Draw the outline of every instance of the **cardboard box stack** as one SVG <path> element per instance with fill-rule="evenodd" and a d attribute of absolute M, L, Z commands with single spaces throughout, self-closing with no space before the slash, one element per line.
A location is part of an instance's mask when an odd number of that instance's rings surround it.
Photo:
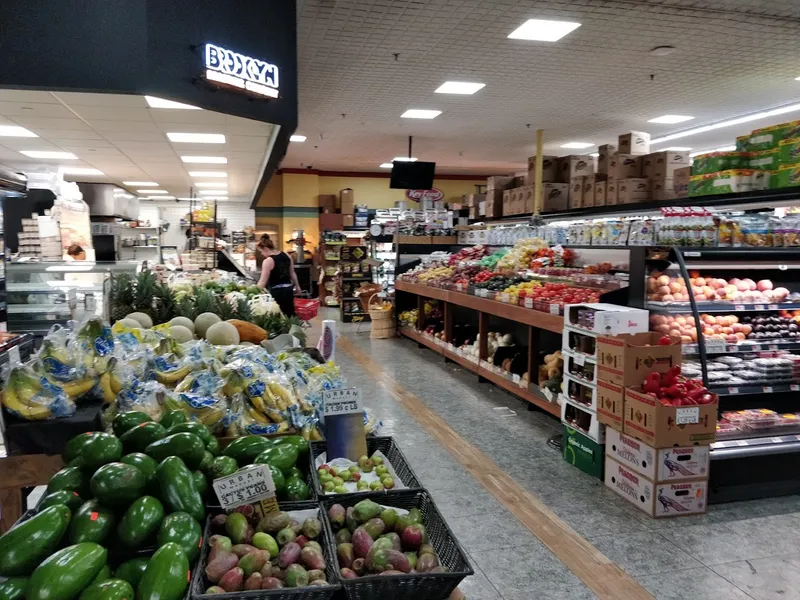
<path fill-rule="evenodd" d="M 683 405 L 664 404 L 656 395 L 643 391 L 643 385 L 654 375 L 667 383 L 677 375 L 681 357 L 681 344 L 678 338 L 665 339 L 662 333 L 647 332 L 633 335 L 599 338 L 597 342 L 598 420 L 606 427 L 605 466 L 605 485 L 652 517 L 671 517 L 705 512 L 710 459 L 709 446 L 713 441 L 716 425 L 718 403 L 713 395 L 708 395 L 715 401 L 705 404 Z"/>
<path fill-rule="evenodd" d="M 564 428 L 563 453 L 564 459 L 588 474 L 602 479 L 604 459 L 605 425 L 599 420 L 600 394 L 598 339 L 611 335 L 636 333 L 648 330 L 648 311 L 607 304 L 583 304 L 567 306 L 562 344 L 562 352 L 564 363 L 564 376 L 560 398 L 562 424 Z"/>

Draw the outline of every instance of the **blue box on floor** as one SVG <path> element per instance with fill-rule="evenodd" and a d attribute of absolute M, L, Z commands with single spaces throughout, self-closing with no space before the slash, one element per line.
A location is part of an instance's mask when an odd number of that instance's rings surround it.
<path fill-rule="evenodd" d="M 563 429 L 563 455 L 565 460 L 587 474 L 602 480 L 604 468 L 604 444 L 599 444 L 575 429 L 564 424 Z"/>

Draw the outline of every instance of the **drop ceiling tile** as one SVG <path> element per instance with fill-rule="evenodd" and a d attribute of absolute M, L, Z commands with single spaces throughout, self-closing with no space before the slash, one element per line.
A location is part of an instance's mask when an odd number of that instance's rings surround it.
<path fill-rule="evenodd" d="M 0 89 L 0 101 L 23 102 L 32 102 L 39 103 L 58 104 L 58 100 L 52 96 L 49 92 L 42 91 L 14 90 Z"/>
<path fill-rule="evenodd" d="M 59 104 L 51 104 L 27 102 L 20 102 L 0 101 L 0 115 L 12 118 L 16 116 L 22 116 L 38 118 L 40 117 L 49 118 L 74 118 L 74 114 L 67 108 Z"/>
<path fill-rule="evenodd" d="M 157 109 L 151 108 L 148 113 L 154 122 L 164 125 L 181 126 L 187 124 L 194 124 L 205 125 L 210 123 L 217 124 L 225 124 L 226 120 L 226 115 L 212 111 L 207 111 L 171 109 Z M 177 131 L 173 127 L 164 131 Z"/>
<path fill-rule="evenodd" d="M 159 133 L 159 130 L 152 121 L 144 121 L 110 120 L 104 120 L 92 119 L 87 121 L 94 130 L 101 133 L 108 132 L 125 132 L 134 131 L 138 132 Z"/>
<path fill-rule="evenodd" d="M 147 108 L 135 108 L 114 106 L 110 107 L 90 105 L 88 106 L 76 105 L 74 109 L 77 114 L 82 118 L 91 123 L 95 121 L 127 121 L 146 122 L 151 123 L 150 113 Z"/>
<path fill-rule="evenodd" d="M 145 97 L 136 95 L 111 94 L 69 92 L 54 92 L 54 95 L 66 104 L 70 106 L 89 106 L 112 107 L 119 107 L 142 108 L 147 106 Z"/>
<path fill-rule="evenodd" d="M 114 143 L 133 142 L 164 142 L 166 138 L 164 134 L 160 132 L 131 130 L 129 131 L 117 131 L 111 132 L 107 131 L 103 132 L 104 137 L 108 140 Z"/>
<path fill-rule="evenodd" d="M 174 151 L 171 145 L 167 142 L 149 142 L 127 141 L 120 141 L 113 144 L 125 154 L 137 154 L 145 156 L 149 154 L 164 154 L 173 155 Z"/>
<path fill-rule="evenodd" d="M 258 151 L 265 152 L 268 140 L 262 137 L 257 137 L 234 135 L 227 137 L 227 147 L 234 151 Z"/>
<path fill-rule="evenodd" d="M 87 143 L 103 141 L 103 136 L 96 132 L 88 128 L 85 130 L 58 130 L 40 131 L 39 136 L 49 141 L 56 140 L 67 140 L 79 144 L 83 144 L 85 140 Z"/>
<path fill-rule="evenodd" d="M 23 115 L 18 115 L 12 119 L 20 125 L 29 129 L 38 135 L 42 135 L 46 132 L 57 130 L 88 130 L 89 128 L 84 122 L 76 118 L 46 118 L 30 117 Z"/>

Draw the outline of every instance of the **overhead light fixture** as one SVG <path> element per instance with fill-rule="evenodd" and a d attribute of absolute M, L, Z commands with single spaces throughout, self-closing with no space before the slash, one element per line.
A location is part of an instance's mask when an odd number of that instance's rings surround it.
<path fill-rule="evenodd" d="M 410 109 L 401 115 L 401 118 L 429 119 L 432 119 L 440 115 L 443 112 L 438 110 L 414 109 Z"/>
<path fill-rule="evenodd" d="M 415 157 L 395 157 L 392 162 L 416 162 L 418 159 Z"/>
<path fill-rule="evenodd" d="M 96 176 L 104 176 L 105 173 L 96 168 L 74 167 L 60 167 L 59 172 L 65 175 L 80 175 L 87 176 L 91 175 Z"/>
<path fill-rule="evenodd" d="M 224 178 L 228 176 L 225 171 L 192 171 L 188 174 L 194 178 L 201 178 L 205 177 L 214 178 Z"/>
<path fill-rule="evenodd" d="M 800 104 L 793 104 L 761 112 L 734 118 L 703 126 L 697 127 L 657 138 L 651 140 L 650 144 L 656 144 L 671 140 L 678 139 L 723 128 L 737 125 L 753 121 L 777 116 L 796 111 L 800 111 Z"/>
<path fill-rule="evenodd" d="M 584 142 L 570 142 L 562 145 L 561 144 L 561 148 L 570 149 L 582 149 L 594 146 L 596 144 Z"/>
<path fill-rule="evenodd" d="M 581 26 L 581 23 L 571 22 L 534 19 L 529 19 L 519 27 L 506 37 L 510 39 L 515 39 L 554 42 L 560 39 Z"/>
<path fill-rule="evenodd" d="M 226 157 L 216 156 L 181 156 L 181 160 L 185 163 L 210 164 L 227 164 L 228 160 Z"/>
<path fill-rule="evenodd" d="M 195 185 L 199 188 L 227 188 L 228 184 L 225 182 L 195 182 Z"/>
<path fill-rule="evenodd" d="M 380 166 L 380 168 L 389 168 L 389 169 L 393 168 L 393 163 L 382 163 Z"/>
<path fill-rule="evenodd" d="M 24 128 L 19 126 L 7 125 L 0 125 L 0 137 L 18 137 L 35 138 L 40 136 Z"/>
<path fill-rule="evenodd" d="M 305 142 L 307 138 L 307 137 L 303 135 L 296 134 L 290 136 L 290 142 Z"/>
<path fill-rule="evenodd" d="M 689 151 L 693 148 L 689 147 L 669 147 L 664 149 L 666 151 L 671 151 L 678 152 Z"/>
<path fill-rule="evenodd" d="M 170 132 L 166 134 L 170 141 L 178 143 L 197 143 L 220 144 L 226 143 L 226 138 L 224 134 L 212 133 L 180 133 Z"/>
<path fill-rule="evenodd" d="M 449 94 L 470 95 L 474 94 L 486 85 L 482 83 L 463 82 L 453 81 L 449 81 L 442 84 L 437 90 L 436 88 L 435 93 Z"/>
<path fill-rule="evenodd" d="M 137 191 L 137 193 L 150 194 L 168 194 L 168 191 L 159 189 L 140 189 L 135 191 Z"/>
<path fill-rule="evenodd" d="M 148 105 L 153 108 L 174 109 L 202 110 L 198 107 L 173 101 L 150 96 L 145 96 Z"/>
<path fill-rule="evenodd" d="M 165 195 L 161 196 L 149 196 L 141 197 L 141 199 L 148 200 L 174 200 L 176 196 L 168 195 Z"/>
<path fill-rule="evenodd" d="M 675 124 L 687 121 L 694 119 L 694 116 L 676 115 L 669 114 L 648 120 L 647 122 L 651 123 L 670 124 Z"/>
<path fill-rule="evenodd" d="M 220 195 L 218 191 L 210 190 L 199 191 L 203 196 L 203 200 L 215 200 L 228 199 L 228 194 L 221 194 Z"/>
<path fill-rule="evenodd" d="M 122 183 L 127 186 L 138 187 L 148 187 L 150 186 L 155 187 L 159 185 L 157 182 L 149 181 L 123 181 Z"/>
<path fill-rule="evenodd" d="M 598 158 L 599 157 L 599 153 L 597 152 L 593 152 L 595 153 L 591 153 L 588 155 L 594 158 Z"/>
<path fill-rule="evenodd" d="M 58 151 L 46 151 L 24 150 L 19 153 L 32 158 L 47 159 L 78 160 L 76 155 L 70 152 Z"/>

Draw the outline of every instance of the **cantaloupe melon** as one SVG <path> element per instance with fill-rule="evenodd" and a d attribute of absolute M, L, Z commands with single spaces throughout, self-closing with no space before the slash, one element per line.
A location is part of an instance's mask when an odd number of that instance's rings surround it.
<path fill-rule="evenodd" d="M 195 329 L 195 333 L 201 338 L 205 338 L 207 330 L 214 324 L 220 322 L 221 318 L 217 315 L 213 313 L 206 312 L 199 315 L 194 321 Z"/>
<path fill-rule="evenodd" d="M 171 325 L 170 328 L 170 333 L 173 339 L 175 339 L 178 343 L 182 343 L 194 340 L 194 334 L 188 328 L 181 325 Z"/>
<path fill-rule="evenodd" d="M 141 323 L 137 319 L 126 317 L 116 322 L 119 323 L 125 327 L 131 329 L 137 329 L 142 327 Z"/>
<path fill-rule="evenodd" d="M 140 312 L 134 312 L 126 315 L 125 319 L 134 319 L 140 323 L 140 327 L 145 328 L 152 328 L 153 324 L 152 320 L 150 316 L 144 313 Z"/>
<path fill-rule="evenodd" d="M 179 316 L 174 318 L 170 320 L 168 324 L 171 326 L 181 326 L 185 327 L 191 331 L 194 335 L 195 329 L 195 325 L 193 321 L 187 317 L 183 317 Z"/>
<path fill-rule="evenodd" d="M 229 323 L 225 322 L 219 322 L 210 326 L 206 332 L 206 339 L 209 343 L 217 345 L 238 345 L 240 341 L 240 337 L 236 327 Z"/>

